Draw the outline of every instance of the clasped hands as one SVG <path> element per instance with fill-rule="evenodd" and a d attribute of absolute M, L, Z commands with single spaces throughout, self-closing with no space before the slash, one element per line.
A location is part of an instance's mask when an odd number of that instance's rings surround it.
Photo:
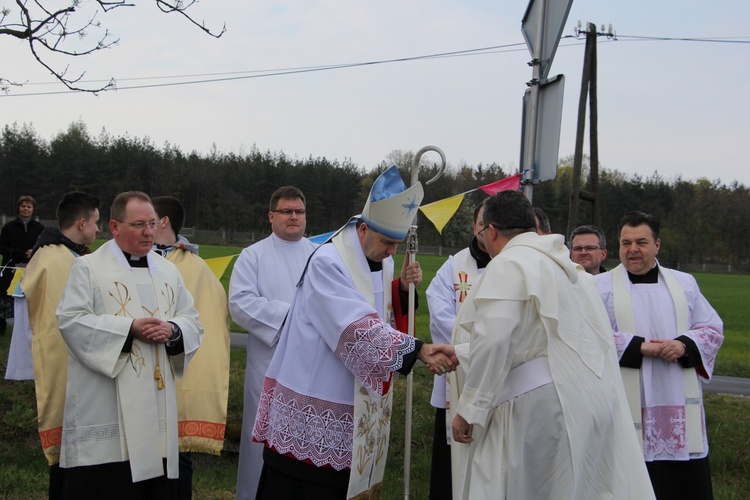
<path fill-rule="evenodd" d="M 434 374 L 441 375 L 455 370 L 459 363 L 455 353 L 454 346 L 449 344 L 428 344 L 424 343 L 417 355 L 418 359 L 426 364 Z"/>
<path fill-rule="evenodd" d="M 133 321 L 130 330 L 134 337 L 146 343 L 159 344 L 164 344 L 172 339 L 172 324 L 166 321 L 156 318 L 138 318 Z"/>
<path fill-rule="evenodd" d="M 645 356 L 649 357 L 660 358 L 672 363 L 677 363 L 677 360 L 686 355 L 686 349 L 684 343 L 676 339 L 668 340 L 663 340 L 655 339 L 648 342 L 643 342 L 641 349 L 641 353 Z"/>

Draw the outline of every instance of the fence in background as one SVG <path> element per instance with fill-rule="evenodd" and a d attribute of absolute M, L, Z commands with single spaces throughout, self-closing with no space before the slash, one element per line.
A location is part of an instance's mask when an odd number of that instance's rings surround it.
<path fill-rule="evenodd" d="M 209 245 L 225 245 L 241 247 L 247 246 L 268 236 L 271 233 L 215 230 L 204 230 L 185 227 L 180 233 L 194 243 Z M 734 273 L 750 273 L 750 265 L 740 265 L 709 263 L 677 263 L 664 261 L 661 263 L 667 267 L 687 272 Z M 447 256 L 457 253 L 462 248 L 454 248 L 419 245 L 419 253 L 430 255 L 442 255 Z M 100 223 L 100 233 L 99 238 L 109 239 L 111 236 L 105 223 Z M 616 259 L 607 259 L 604 263 L 604 268 L 611 269 L 616 267 L 620 262 Z M 56 221 L 48 219 L 39 219 L 40 222 L 46 226 L 57 227 Z M 0 218 L 0 226 L 11 220 L 13 217 L 3 214 Z M 401 247 L 398 251 L 404 251 Z"/>

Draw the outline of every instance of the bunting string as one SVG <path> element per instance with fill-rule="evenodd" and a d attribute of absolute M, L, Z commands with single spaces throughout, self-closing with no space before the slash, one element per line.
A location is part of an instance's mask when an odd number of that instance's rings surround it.
<path fill-rule="evenodd" d="M 480 190 L 489 196 L 496 194 L 498 192 L 508 190 L 519 190 L 521 183 L 521 173 L 505 178 L 483 186 L 440 200 L 421 206 L 420 209 L 427 219 L 431 221 L 440 234 L 449 221 L 453 218 L 466 194 Z"/>
<path fill-rule="evenodd" d="M 235 254 L 233 255 L 214 258 L 204 259 L 206 263 L 218 279 L 221 279 L 232 260 L 240 254 Z M 15 267 L 7 266 L 2 268 L 3 271 L 11 270 L 15 271 L 12 281 L 6 291 L 7 295 L 13 295 L 23 276 L 25 268 L 21 267 Z"/>

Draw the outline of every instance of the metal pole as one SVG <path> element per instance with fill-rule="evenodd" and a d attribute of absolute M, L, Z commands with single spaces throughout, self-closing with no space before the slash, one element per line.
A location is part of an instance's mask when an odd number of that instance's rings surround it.
<path fill-rule="evenodd" d="M 533 68 L 532 79 L 529 83 L 530 88 L 529 111 L 530 117 L 526 136 L 527 140 L 526 147 L 526 159 L 525 163 L 522 167 L 524 174 L 524 194 L 531 202 L 533 197 L 533 183 L 535 164 L 536 159 L 535 154 L 538 116 L 539 96 L 539 89 L 541 77 L 541 61 L 543 46 L 543 37 L 544 17 L 546 9 L 546 0 L 538 0 L 536 27 L 536 36 L 534 48 L 534 52 L 531 63 Z"/>
<path fill-rule="evenodd" d="M 408 500 L 410 495 L 410 475 L 411 453 L 412 408 L 413 398 L 413 374 L 410 372 L 407 376 L 406 401 L 405 403 L 406 423 L 404 439 L 405 446 L 404 451 L 404 498 Z M 413 283 L 409 283 L 408 306 L 408 335 L 414 336 L 415 304 L 415 288 Z M 407 244 L 407 253 L 410 263 L 416 261 L 416 256 L 418 243 L 417 238 L 417 225 L 412 225 L 409 229 Z"/>
<path fill-rule="evenodd" d="M 408 500 L 410 495 L 411 436 L 412 422 L 413 380 L 413 375 L 411 371 L 407 376 L 406 401 L 405 405 L 406 417 L 406 422 L 404 438 L 404 499 Z M 427 151 L 434 151 L 440 155 L 442 163 L 436 176 L 426 182 L 426 186 L 437 180 L 444 172 L 446 165 L 445 153 L 439 148 L 434 146 L 425 146 L 416 153 L 411 169 L 411 186 L 418 182 L 420 159 Z M 417 215 L 416 213 L 407 238 L 407 253 L 410 263 L 416 262 L 416 257 L 418 244 L 417 237 Z M 415 289 L 414 284 L 410 282 L 408 290 L 408 335 L 415 336 Z"/>

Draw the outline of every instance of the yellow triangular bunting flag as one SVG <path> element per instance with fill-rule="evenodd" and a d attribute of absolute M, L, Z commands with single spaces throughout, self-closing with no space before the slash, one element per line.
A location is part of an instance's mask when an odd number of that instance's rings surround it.
<path fill-rule="evenodd" d="M 440 234 L 445 226 L 450 220 L 456 212 L 464 197 L 464 194 L 460 194 L 455 196 L 434 202 L 420 207 L 420 209 L 425 216 L 433 223 Z"/>
<path fill-rule="evenodd" d="M 208 259 L 204 259 L 206 263 L 219 280 L 220 280 L 229 264 L 238 254 L 229 256 Z"/>

